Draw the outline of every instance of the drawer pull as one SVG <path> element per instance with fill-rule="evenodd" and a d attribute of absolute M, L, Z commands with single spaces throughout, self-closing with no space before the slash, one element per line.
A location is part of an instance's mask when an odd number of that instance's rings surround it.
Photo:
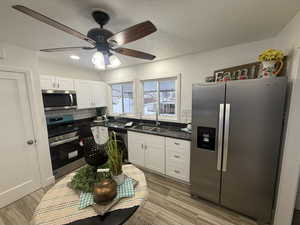
<path fill-rule="evenodd" d="M 180 158 L 180 156 L 176 155 L 173 156 L 176 158 Z"/>
<path fill-rule="evenodd" d="M 176 145 L 180 145 L 180 143 L 175 142 L 174 144 Z"/>
<path fill-rule="evenodd" d="M 180 171 L 176 170 L 173 171 L 178 174 L 180 173 Z"/>

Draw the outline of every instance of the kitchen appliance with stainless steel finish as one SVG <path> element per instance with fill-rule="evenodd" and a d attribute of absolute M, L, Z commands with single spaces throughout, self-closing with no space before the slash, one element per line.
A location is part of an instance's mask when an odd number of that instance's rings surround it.
<path fill-rule="evenodd" d="M 192 195 L 197 196 L 216 203 L 262 222 L 270 223 L 275 196 L 277 172 L 280 155 L 281 140 L 284 116 L 287 80 L 283 77 L 279 78 L 272 78 L 226 82 L 210 84 L 193 84 L 192 111 L 192 134 L 191 157 L 191 187 Z"/>
<path fill-rule="evenodd" d="M 44 106 L 45 111 L 53 110 L 68 109 L 76 109 L 77 107 L 77 101 L 76 92 L 74 91 L 70 91 L 52 90 L 42 90 L 42 94 Z"/>
<path fill-rule="evenodd" d="M 78 132 L 79 129 L 73 120 L 73 116 L 69 115 L 64 115 L 62 116 L 55 116 L 47 118 L 47 123 L 49 142 L 51 159 L 53 172 L 56 178 L 60 177 L 85 164 L 83 156 L 83 149 L 78 142 L 80 142 Z"/>

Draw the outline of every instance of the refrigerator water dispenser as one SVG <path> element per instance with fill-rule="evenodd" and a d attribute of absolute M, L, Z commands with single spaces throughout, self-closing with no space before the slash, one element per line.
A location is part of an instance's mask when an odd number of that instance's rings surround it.
<path fill-rule="evenodd" d="M 215 151 L 215 140 L 216 136 L 215 134 L 216 130 L 215 128 L 205 127 L 197 127 L 197 147 L 203 149 L 211 151 Z"/>

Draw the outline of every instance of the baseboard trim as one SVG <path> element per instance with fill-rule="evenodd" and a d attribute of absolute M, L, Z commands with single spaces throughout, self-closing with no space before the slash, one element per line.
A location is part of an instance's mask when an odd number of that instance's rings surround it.
<path fill-rule="evenodd" d="M 49 177 L 48 177 L 43 184 L 43 187 L 46 188 L 46 187 L 55 183 L 55 177 L 53 176 Z"/>

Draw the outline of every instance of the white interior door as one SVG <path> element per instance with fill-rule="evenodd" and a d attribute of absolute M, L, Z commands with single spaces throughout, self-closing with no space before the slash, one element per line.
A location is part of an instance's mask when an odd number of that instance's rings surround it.
<path fill-rule="evenodd" d="M 35 143 L 29 98 L 25 75 L 21 73 L 5 72 L 0 71 L 0 102 L 1 106 L 0 111 L 0 150 L 1 154 L 0 161 L 0 208 L 26 195 L 39 188 L 40 184 L 39 168 Z"/>

